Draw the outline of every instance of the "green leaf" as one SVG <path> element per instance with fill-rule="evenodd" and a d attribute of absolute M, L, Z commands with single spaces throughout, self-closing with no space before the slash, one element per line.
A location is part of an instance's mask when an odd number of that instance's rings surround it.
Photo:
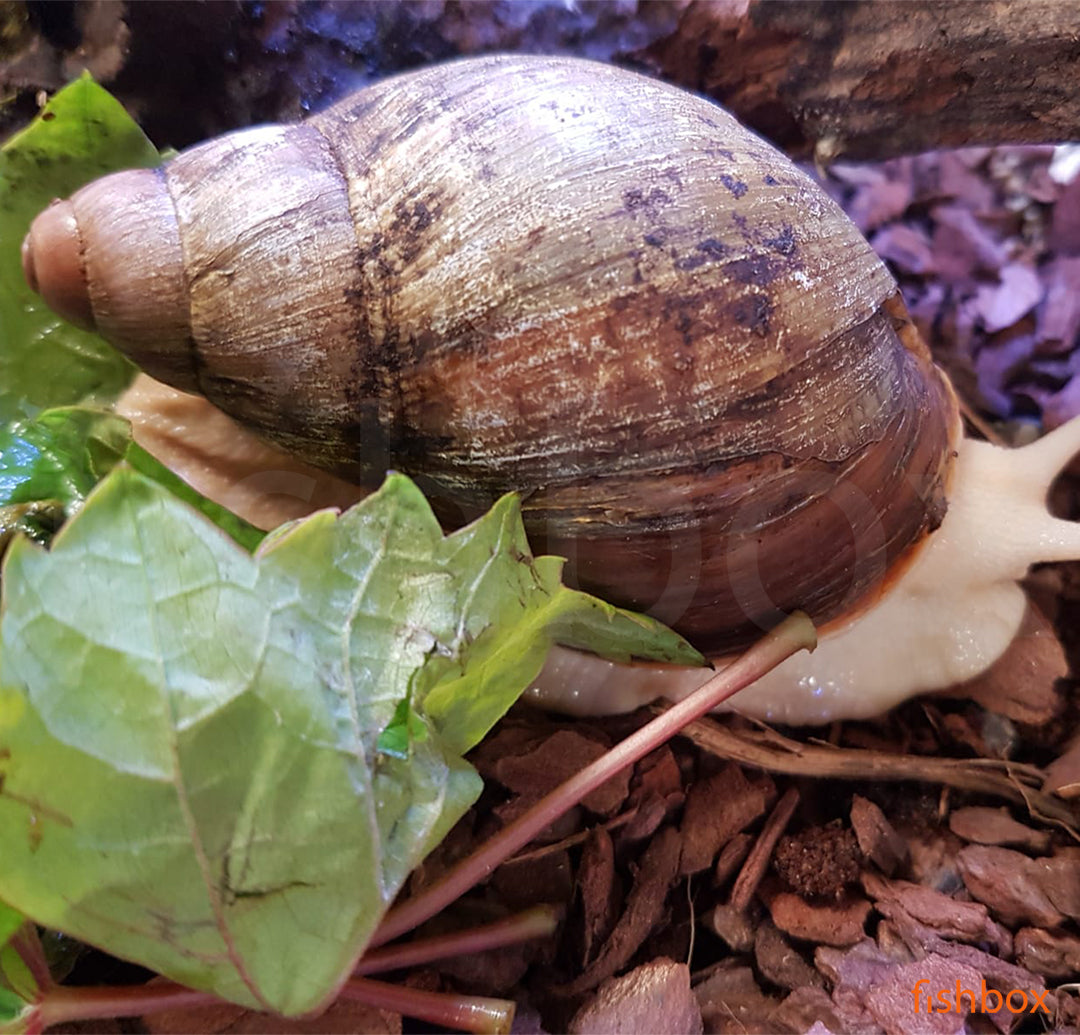
<path fill-rule="evenodd" d="M 34 216 L 55 198 L 65 197 L 95 177 L 124 168 L 156 166 L 160 158 L 150 142 L 117 102 L 86 75 L 58 92 L 47 104 L 37 119 L 0 148 L 0 423 L 33 415 L 42 408 L 80 403 L 105 404 L 116 398 L 133 377 L 134 366 L 96 335 L 76 329 L 53 314 L 27 286 L 21 272 L 20 246 Z"/>
<path fill-rule="evenodd" d="M 65 515 L 77 509 L 94 486 L 122 459 L 207 516 L 250 552 L 262 541 L 265 533 L 200 494 L 133 441 L 129 422 L 111 413 L 77 407 L 46 410 L 31 419 L 16 421 L 0 431 L 0 547 L 14 531 L 23 531 L 36 541 L 47 543 Z"/>
<path fill-rule="evenodd" d="M 6 943 L 0 950 L 0 998 L 15 999 L 18 1004 L 18 1009 L 12 1011 L 10 1016 L 19 1013 L 24 1006 L 34 1002 L 39 989 L 31 971 L 14 946 Z M 5 1013 L 4 1007 L 0 1004 L 0 1018 Z"/>
<path fill-rule="evenodd" d="M 25 921 L 25 917 L 20 913 L 0 900 L 0 947 L 6 946 L 12 937 L 19 929 Z"/>
<path fill-rule="evenodd" d="M 148 452 L 132 440 L 125 453 L 125 459 L 130 466 L 167 489 L 176 497 L 192 506 L 225 532 L 248 552 L 254 551 L 265 538 L 266 533 L 218 503 L 204 496 Z"/>
<path fill-rule="evenodd" d="M 410 756 L 412 743 L 416 741 L 422 742 L 427 737 L 427 729 L 422 719 L 416 712 L 412 705 L 412 696 L 411 692 L 399 702 L 390 722 L 382 732 L 377 742 L 377 751 L 406 761 Z"/>
<path fill-rule="evenodd" d="M 0 988 L 0 1035 L 16 1035 L 30 1030 L 30 1021 L 34 1013 L 34 1006 L 24 1001 L 14 993 L 6 989 Z"/>
<path fill-rule="evenodd" d="M 42 545 L 47 545 L 61 526 L 65 518 L 63 508 L 57 503 L 50 501 L 0 506 L 0 557 L 6 550 L 8 545 L 17 535 L 23 535 Z"/>
<path fill-rule="evenodd" d="M 0 430 L 0 556 L 14 536 L 20 533 L 43 545 L 48 543 L 64 521 L 66 514 L 77 508 L 96 483 L 120 460 L 131 443 L 129 426 L 123 419 L 98 411 L 71 408 L 46 411 L 35 418 L 13 422 Z"/>
<path fill-rule="evenodd" d="M 127 421 L 112 414 L 82 408 L 61 408 L 43 412 L 33 419 L 16 421 L 0 430 L 0 504 L 15 504 L 54 499 L 66 509 L 77 508 L 100 479 L 122 459 L 131 443 L 130 427 Z"/>
<path fill-rule="evenodd" d="M 16 1029 L 20 1027 L 19 1022 L 36 1000 L 41 990 L 26 959 L 22 958 L 22 950 L 38 956 L 37 963 L 41 965 L 42 955 L 36 932 L 24 915 L 0 901 L 0 1031 L 7 1030 L 8 1024 Z"/>
<path fill-rule="evenodd" d="M 454 750 L 464 753 L 476 745 L 521 692 L 510 688 L 526 687 L 538 674 L 552 641 L 579 647 L 618 661 L 628 661 L 634 655 L 689 665 L 703 664 L 703 658 L 679 636 L 647 617 L 635 615 L 561 585 L 562 557 L 531 557 L 517 497 L 509 494 L 498 501 L 482 522 L 466 527 L 447 539 L 455 568 L 467 582 L 467 590 L 461 595 L 456 623 L 449 623 L 428 664 L 418 678 L 416 702 L 433 721 Z"/>
<path fill-rule="evenodd" d="M 122 464 L 98 486 L 45 552 L 24 539 L 13 543 L 4 566 L 0 645 L 0 895 L 36 921 L 239 1003 L 294 1015 L 320 1006 L 342 981 L 409 873 L 480 793 L 479 778 L 457 753 L 478 739 L 535 676 L 551 633 L 544 622 L 576 614 L 584 625 L 640 627 L 638 620 L 602 608 L 599 619 L 551 580 L 554 565 L 530 557 L 512 499 L 472 526 L 445 538 L 420 491 L 401 475 L 339 518 L 326 511 L 287 527 L 251 556 L 160 486 Z M 406 731 L 404 758 L 379 749 L 380 737 L 396 723 Z M 675 637 L 652 628 L 640 649 L 669 649 Z"/>

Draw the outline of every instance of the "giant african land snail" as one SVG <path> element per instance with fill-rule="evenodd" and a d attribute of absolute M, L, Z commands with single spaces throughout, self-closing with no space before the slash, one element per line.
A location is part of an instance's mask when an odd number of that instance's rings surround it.
<path fill-rule="evenodd" d="M 368 483 L 390 466 L 416 477 L 447 524 L 469 519 L 507 489 L 521 490 L 533 548 L 567 555 L 570 579 L 622 605 L 651 610 L 715 655 L 737 648 L 790 608 L 803 607 L 830 633 L 814 655 L 792 660 L 738 699 L 739 709 L 795 722 L 874 713 L 913 693 L 971 677 L 1002 653 L 1019 626 L 1025 600 L 1015 582 L 1033 561 L 1080 556 L 1080 529 L 1046 514 L 1046 487 L 1080 443 L 1077 424 L 1017 453 L 963 440 L 953 394 L 910 324 L 891 277 L 841 211 L 791 163 L 706 100 L 621 70 L 566 58 L 490 57 L 425 69 L 371 86 L 304 124 L 234 132 L 183 153 L 161 170 L 123 172 L 92 184 L 38 217 L 23 249 L 27 278 L 59 312 L 101 332 L 157 377 L 207 398 L 254 430 L 317 465 Z M 587 656 L 557 650 L 540 680 L 545 692 L 580 710 L 619 710 L 661 693 L 677 696 L 702 679 L 701 671 L 616 668 Z"/>

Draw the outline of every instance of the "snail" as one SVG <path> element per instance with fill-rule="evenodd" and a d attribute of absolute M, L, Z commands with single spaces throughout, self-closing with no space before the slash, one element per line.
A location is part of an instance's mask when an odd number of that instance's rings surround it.
<path fill-rule="evenodd" d="M 793 659 L 736 700 L 740 710 L 792 723 L 874 714 L 915 693 L 963 680 L 989 666 L 1017 633 L 1026 602 L 1016 582 L 1034 561 L 1080 557 L 1080 529 L 1046 513 L 1048 483 L 1080 445 L 1077 423 L 1017 452 L 963 439 L 955 395 L 910 321 L 892 277 L 838 206 L 796 166 L 710 101 L 638 74 L 578 59 L 494 55 L 425 68 L 369 86 L 302 124 L 243 129 L 189 149 L 160 169 L 113 173 L 39 214 L 22 247 L 26 279 L 61 316 L 102 333 L 154 377 L 205 398 L 262 438 L 352 483 L 374 484 L 389 467 L 413 476 L 448 527 L 470 520 L 506 491 L 519 490 L 532 548 L 565 556 L 570 583 L 669 623 L 720 662 L 796 607 L 807 611 L 825 634 L 816 654 Z M 618 666 L 556 647 L 533 692 L 572 711 L 619 711 L 661 694 L 677 698 L 708 676 L 700 670 Z"/>

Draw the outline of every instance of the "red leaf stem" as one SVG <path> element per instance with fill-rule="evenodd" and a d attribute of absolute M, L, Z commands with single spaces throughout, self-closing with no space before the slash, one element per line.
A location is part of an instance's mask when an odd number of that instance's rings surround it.
<path fill-rule="evenodd" d="M 560 911 L 548 905 L 541 905 L 492 923 L 462 931 L 373 950 L 361 959 L 354 971 L 357 976 L 375 974 L 419 965 L 453 956 L 463 956 L 550 935 L 556 930 Z"/>
<path fill-rule="evenodd" d="M 437 993 L 375 981 L 362 977 L 353 977 L 340 990 L 340 997 L 450 1028 L 479 1035 L 505 1035 L 510 1032 L 516 1005 L 508 1000 Z"/>

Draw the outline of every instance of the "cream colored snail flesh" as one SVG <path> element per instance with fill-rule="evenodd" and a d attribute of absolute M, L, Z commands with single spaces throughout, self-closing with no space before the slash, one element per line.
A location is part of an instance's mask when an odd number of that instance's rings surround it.
<path fill-rule="evenodd" d="M 1051 479 L 1080 443 L 1077 424 L 1016 453 L 962 440 L 954 396 L 912 327 L 889 274 L 839 208 L 785 158 L 708 101 L 617 68 L 564 58 L 484 57 L 416 71 L 369 87 L 301 125 L 260 127 L 227 135 L 184 152 L 161 169 L 119 173 L 92 184 L 38 216 L 23 247 L 27 279 L 60 314 L 101 332 L 157 378 L 206 399 L 288 453 L 358 484 L 375 484 L 389 467 L 412 475 L 449 526 L 470 519 L 507 490 L 520 490 L 533 549 L 565 555 L 568 581 L 615 602 L 655 614 L 721 660 L 793 608 L 806 609 L 827 635 L 815 655 L 795 659 L 738 698 L 738 709 L 791 722 L 877 713 L 911 694 L 971 677 L 1002 653 L 1018 627 L 1025 603 L 1016 581 L 1033 561 L 1080 556 L 1080 530 L 1048 516 L 1043 501 Z M 658 694 L 677 697 L 705 678 L 700 671 L 623 668 L 557 649 L 533 692 L 564 707 L 597 712 L 625 709 Z"/>

